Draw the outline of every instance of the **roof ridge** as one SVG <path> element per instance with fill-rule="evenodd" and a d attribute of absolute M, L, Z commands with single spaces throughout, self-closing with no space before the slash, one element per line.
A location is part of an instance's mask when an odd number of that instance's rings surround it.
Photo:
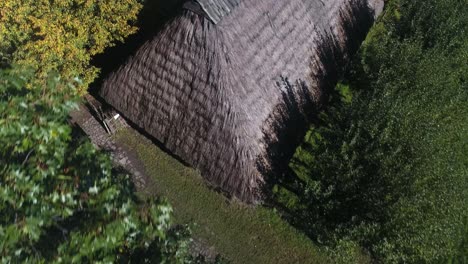
<path fill-rule="evenodd" d="M 230 14 L 233 10 L 235 8 L 240 4 L 241 0 L 191 0 L 184 3 L 184 8 L 199 14 L 201 10 L 206 18 L 215 24 L 217 24 L 226 16 Z"/>

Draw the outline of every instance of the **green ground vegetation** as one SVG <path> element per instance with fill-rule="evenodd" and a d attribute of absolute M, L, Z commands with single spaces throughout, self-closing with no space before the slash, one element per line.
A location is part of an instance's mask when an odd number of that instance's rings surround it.
<path fill-rule="evenodd" d="M 150 176 L 153 183 L 147 187 L 147 193 L 154 193 L 166 197 L 174 208 L 174 216 L 177 223 L 184 224 L 191 223 L 194 237 L 205 241 L 207 246 L 214 246 L 214 250 L 233 263 L 326 263 L 328 260 L 308 238 L 293 228 L 278 215 L 275 210 L 262 207 L 251 207 L 235 202 L 230 202 L 221 194 L 210 189 L 203 180 L 198 172 L 191 168 L 187 167 L 160 149 L 149 140 L 133 130 L 125 130 L 116 135 L 116 141 L 127 147 L 130 151 L 134 151 L 143 164 L 146 173 Z"/>

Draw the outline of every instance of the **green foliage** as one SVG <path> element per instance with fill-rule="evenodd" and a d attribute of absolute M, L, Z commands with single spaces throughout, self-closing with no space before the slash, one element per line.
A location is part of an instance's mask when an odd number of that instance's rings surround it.
<path fill-rule="evenodd" d="M 464 225 L 462 230 L 461 231 L 462 240 L 459 244 L 458 250 L 457 253 L 449 257 L 447 263 L 452 264 L 457 264 L 468 263 L 468 221 L 466 218 L 465 220 L 465 225 Z"/>
<path fill-rule="evenodd" d="M 128 176 L 113 172 L 109 158 L 95 149 L 90 143 L 72 139 L 70 126 L 66 122 L 68 112 L 76 107 L 76 99 L 70 96 L 76 88 L 76 82 L 72 84 L 65 84 L 57 77 L 48 78 L 47 87 L 25 88 L 32 75 L 17 75 L 11 72 L 1 71 L 0 76 L 0 256 L 2 263 L 38 262 L 47 263 L 53 262 L 70 263 L 95 262 L 110 262 L 131 260 L 137 257 L 139 261 L 147 260 L 170 263 L 183 262 L 187 254 L 187 229 L 170 229 L 172 208 L 164 201 L 149 200 L 141 204 L 135 197 Z"/>
<path fill-rule="evenodd" d="M 442 261 L 460 255 L 460 241 L 466 238 L 466 233 L 461 233 L 468 211 L 466 206 L 468 202 L 468 65 L 466 61 L 468 54 L 468 16 L 466 0 L 430 1 L 399 0 L 390 2 L 381 21 L 375 25 L 353 64 L 348 79 L 353 92 L 352 100 L 348 103 L 344 100 L 333 100 L 329 108 L 321 114 L 320 121 L 309 133 L 291 164 L 300 180 L 297 185 L 299 206 L 289 207 L 298 216 L 296 220 L 310 235 L 327 244 L 345 244 L 351 239 L 370 251 L 372 256 L 385 263 L 430 263 Z"/>
<path fill-rule="evenodd" d="M 0 4 L 0 67 L 13 63 L 33 69 L 35 73 L 35 77 L 32 81 L 42 85 L 49 72 L 53 71 L 58 72 L 64 79 L 71 79 L 79 75 L 83 82 L 78 87 L 79 92 L 83 93 L 98 74 L 98 69 L 90 65 L 91 57 L 97 54 L 103 52 L 105 48 L 135 32 L 136 28 L 130 24 L 135 21 L 141 6 L 138 0 L 36 0 L 2 0 Z"/>

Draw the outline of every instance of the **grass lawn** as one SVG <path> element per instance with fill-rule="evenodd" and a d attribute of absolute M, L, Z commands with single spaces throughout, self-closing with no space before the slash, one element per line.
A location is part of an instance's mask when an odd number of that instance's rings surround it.
<path fill-rule="evenodd" d="M 185 166 L 160 149 L 148 139 L 131 129 L 127 129 L 118 133 L 115 137 L 116 141 L 134 152 L 142 162 L 147 174 L 151 176 L 153 183 L 148 186 L 148 191 L 167 198 L 173 207 L 176 223 L 194 223 L 192 229 L 195 237 L 204 241 L 210 246 L 214 247 L 215 251 L 234 263 L 324 263 L 329 262 L 325 256 L 312 241 L 289 225 L 274 211 L 260 206 L 254 208 L 234 202 L 230 202 L 222 195 L 209 189 L 202 179 L 199 173 L 193 169 Z"/>

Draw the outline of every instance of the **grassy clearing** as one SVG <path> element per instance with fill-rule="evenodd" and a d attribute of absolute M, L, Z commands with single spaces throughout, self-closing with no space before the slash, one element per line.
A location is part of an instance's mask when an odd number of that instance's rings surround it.
<path fill-rule="evenodd" d="M 150 192 L 166 197 L 173 206 L 175 217 L 177 223 L 195 223 L 193 227 L 194 236 L 205 241 L 224 257 L 235 263 L 324 263 L 328 260 L 309 239 L 282 220 L 279 215 L 272 210 L 260 207 L 253 208 L 236 203 L 230 203 L 221 195 L 209 189 L 195 170 L 185 166 L 161 150 L 150 141 L 133 130 L 129 129 L 116 134 L 116 141 L 132 150 L 142 162 L 147 174 L 152 177 L 153 183 L 147 187 Z"/>

